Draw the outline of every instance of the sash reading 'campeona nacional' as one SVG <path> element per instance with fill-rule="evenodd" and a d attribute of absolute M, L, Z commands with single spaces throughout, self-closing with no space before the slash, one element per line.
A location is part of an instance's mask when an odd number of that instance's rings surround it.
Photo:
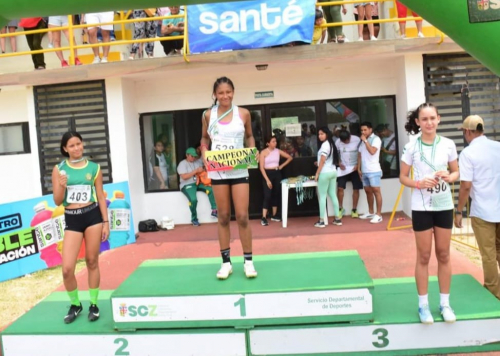
<path fill-rule="evenodd" d="M 206 151 L 205 156 L 207 163 L 207 171 L 227 171 L 241 169 L 258 168 L 258 163 L 256 159 L 257 148 L 243 148 L 241 149 L 235 149 L 219 151 Z"/>

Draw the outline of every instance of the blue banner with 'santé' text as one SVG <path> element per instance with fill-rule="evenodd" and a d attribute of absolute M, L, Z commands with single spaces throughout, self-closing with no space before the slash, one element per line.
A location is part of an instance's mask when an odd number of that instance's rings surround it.
<path fill-rule="evenodd" d="M 188 31 L 190 52 L 195 53 L 218 51 L 271 47 L 296 41 L 311 42 L 313 33 L 315 13 L 315 0 L 297 0 L 285 1 L 273 0 L 269 1 L 263 0 L 247 1 L 188 6 Z"/>

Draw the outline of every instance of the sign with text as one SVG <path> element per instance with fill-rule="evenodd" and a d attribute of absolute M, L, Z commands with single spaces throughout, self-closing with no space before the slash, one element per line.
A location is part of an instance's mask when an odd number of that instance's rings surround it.
<path fill-rule="evenodd" d="M 258 163 L 256 158 L 257 148 L 244 148 L 242 149 L 235 149 L 219 151 L 206 151 L 205 156 L 207 163 L 207 171 L 227 171 L 241 169 L 258 168 Z"/>
<path fill-rule="evenodd" d="M 299 124 L 287 124 L 285 127 L 285 132 L 287 137 L 294 137 L 301 136 L 301 125 Z"/>
<path fill-rule="evenodd" d="M 471 23 L 476 23 L 496 21 L 500 21 L 500 0 L 468 0 L 469 15 L 469 19 Z"/>
<path fill-rule="evenodd" d="M 63 206 L 55 207 L 52 195 L 46 195 L 41 197 L 0 205 L 0 282 L 25 275 L 40 270 L 62 264 L 62 246 L 64 241 L 65 219 L 65 210 Z M 135 234 L 130 205 L 130 194 L 127 182 L 104 184 L 104 190 L 108 197 L 107 201 L 110 226 L 110 235 L 108 240 L 101 243 L 100 252 L 135 242 Z"/>
<path fill-rule="evenodd" d="M 294 117 L 286 117 L 272 118 L 271 121 L 271 128 L 273 133 L 275 129 L 279 129 L 283 131 L 285 131 L 286 127 L 286 125 L 293 124 L 299 124 L 299 120 L 298 116 Z"/>
<path fill-rule="evenodd" d="M 275 0 L 268 1 L 264 0 L 257 0 L 253 1 L 243 1 L 189 6 L 188 21 L 189 48 L 191 53 L 198 53 L 227 50 L 235 50 L 270 47 L 297 41 L 310 43 L 312 39 L 315 15 L 315 1 L 309 0 L 286 2 Z"/>
<path fill-rule="evenodd" d="M 255 99 L 264 98 L 274 98 L 274 91 L 264 91 L 260 92 L 255 92 Z"/>

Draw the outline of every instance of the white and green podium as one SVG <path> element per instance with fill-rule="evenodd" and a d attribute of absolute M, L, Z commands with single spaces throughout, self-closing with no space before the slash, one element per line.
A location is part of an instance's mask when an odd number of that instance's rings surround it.
<path fill-rule="evenodd" d="M 453 276 L 451 302 L 457 315 L 457 323 L 445 324 L 438 313 L 439 293 L 436 279 L 430 282 L 431 307 L 436 323 L 425 326 L 418 321 L 416 291 L 413 278 L 371 280 L 357 251 L 259 256 L 254 260 L 260 276 L 255 279 L 245 279 L 241 260 L 233 258 L 233 274 L 225 281 L 216 280 L 215 274 L 221 264 L 219 259 L 183 259 L 146 261 L 115 290 L 102 292 L 99 303 L 101 318 L 92 324 L 86 320 L 88 302 L 84 301 L 84 313 L 72 324 L 64 325 L 63 318 L 69 306 L 66 293 L 57 291 L 40 303 L 1 333 L 3 356 L 28 355 L 123 355 L 136 356 L 150 355 L 195 356 L 334 355 L 375 353 L 389 355 L 411 355 L 500 350 L 500 302 L 469 275 Z"/>

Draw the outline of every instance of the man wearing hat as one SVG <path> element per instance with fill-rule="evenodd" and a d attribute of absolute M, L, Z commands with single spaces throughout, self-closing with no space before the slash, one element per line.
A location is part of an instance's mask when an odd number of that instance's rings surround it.
<path fill-rule="evenodd" d="M 479 248 L 482 259 L 484 278 L 484 286 L 500 300 L 500 284 L 498 270 L 500 263 L 500 142 L 488 139 L 484 134 L 484 123 L 482 118 L 476 114 L 467 117 L 459 128 L 463 131 L 465 139 L 469 145 L 462 151 L 459 157 L 460 185 L 458 205 L 455 214 L 455 224 L 456 228 L 462 228 L 462 213 L 470 194 L 472 199 L 470 211 L 472 226 Z"/>
<path fill-rule="evenodd" d="M 200 226 L 197 216 L 197 191 L 205 192 L 208 196 L 212 211 L 211 216 L 217 218 L 217 210 L 215 200 L 211 186 L 204 185 L 201 181 L 197 184 L 197 175 L 201 174 L 204 170 L 203 164 L 202 160 L 198 159 L 199 157 L 195 148 L 189 147 L 186 151 L 186 158 L 180 162 L 177 168 L 177 172 L 180 177 L 180 188 L 182 192 L 187 198 L 189 202 L 189 206 L 191 213 L 191 221 L 194 226 Z"/>

